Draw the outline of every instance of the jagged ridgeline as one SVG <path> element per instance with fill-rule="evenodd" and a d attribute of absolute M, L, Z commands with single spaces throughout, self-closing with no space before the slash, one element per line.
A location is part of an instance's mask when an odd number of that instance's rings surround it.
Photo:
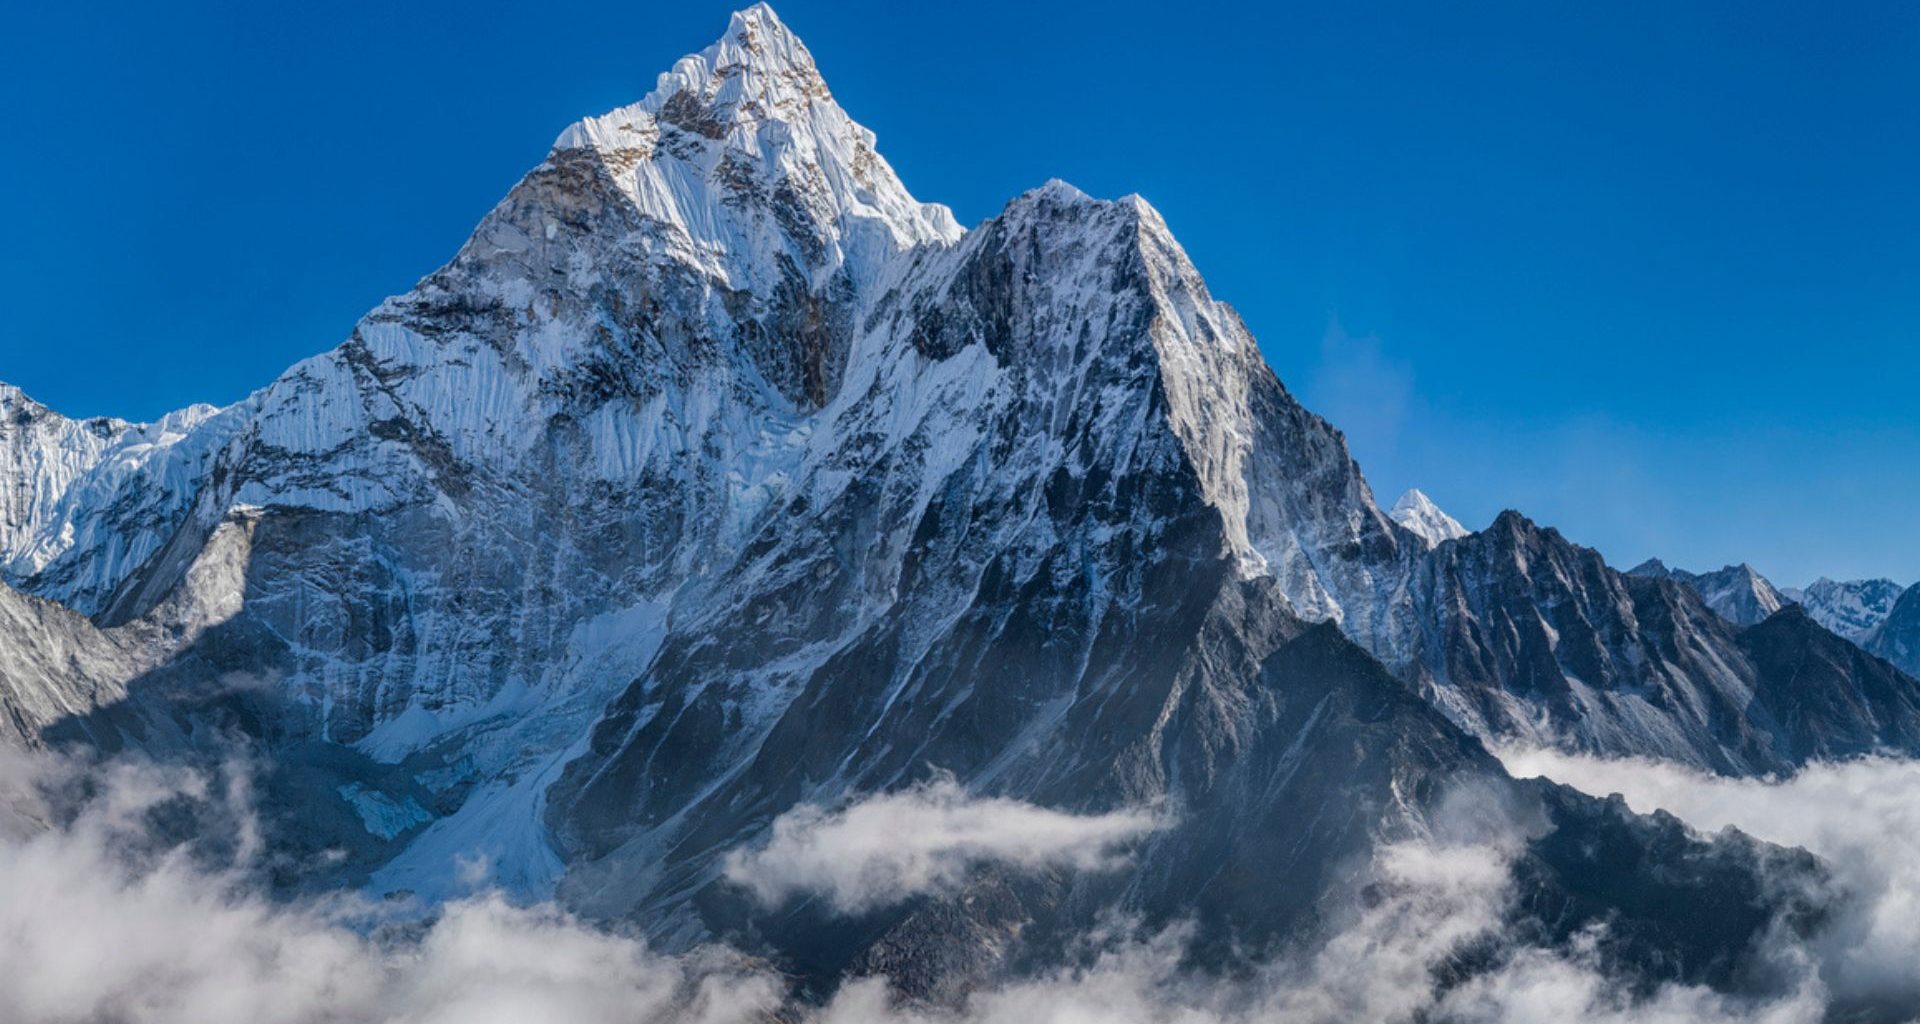
<path fill-rule="evenodd" d="M 569 127 L 446 266 L 368 314 L 345 341 L 227 409 L 195 407 L 150 425 L 64 419 L 10 388 L 0 397 L 0 694 L 6 743 L 215 759 L 239 741 L 266 766 L 263 801 L 286 890 L 345 885 L 431 897 L 454 891 L 457 858 L 484 854 L 500 885 L 640 926 L 668 949 L 719 939 L 766 953 L 814 986 L 873 970 L 930 994 L 1045 963 L 1114 909 L 1154 924 L 1193 920 L 1196 956 L 1214 967 L 1312 939 L 1381 843 L 1434 836 L 1460 793 L 1512 823 L 1521 840 L 1514 928 L 1554 944 L 1604 919 L 1622 958 L 1656 977 L 1734 986 L 1782 897 L 1758 881 L 1761 862 L 1816 876 L 1812 862 L 1729 835 L 1710 840 L 1563 789 L 1510 779 L 1485 744 L 1515 740 L 1595 753 L 1651 755 L 1741 775 L 1920 742 L 1920 685 L 1793 608 L 1734 622 L 1672 575 L 1629 576 L 1515 513 L 1471 534 L 1420 494 L 1383 513 L 1337 431 L 1292 398 L 1234 311 L 1214 300 L 1158 212 L 1138 197 L 1102 201 L 1051 181 L 970 230 L 908 193 L 866 132 L 838 106 L 801 41 L 761 5 L 734 16 L 720 42 L 676 64 L 641 102 Z M 728 853 L 762 844 L 780 814 L 925 782 L 937 773 L 972 792 L 1086 815 L 1144 806 L 1167 810 L 1122 871 L 982 871 L 962 889 L 837 919 L 817 902 L 762 907 L 723 876 Z"/>

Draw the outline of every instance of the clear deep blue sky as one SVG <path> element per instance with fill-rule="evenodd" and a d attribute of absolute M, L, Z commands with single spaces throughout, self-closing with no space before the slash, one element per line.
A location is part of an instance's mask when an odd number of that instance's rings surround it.
<path fill-rule="evenodd" d="M 812 48 L 830 85 L 920 198 L 948 203 L 969 224 L 1053 175 L 1107 197 L 1138 191 L 1160 208 L 1220 297 L 1239 307 L 1285 382 L 1344 429 L 1383 501 L 1416 484 L 1474 528 L 1513 506 L 1628 565 L 1654 553 L 1698 569 L 1746 559 L 1786 584 L 1823 574 L 1920 576 L 1920 7 L 1905 4 L 1605 3 L 1257 5 L 1000 2 L 936 5 L 786 0 L 777 9 Z M 0 213 L 6 228 L 0 375 L 65 412 L 145 418 L 192 401 L 230 402 L 345 336 L 359 313 L 436 267 L 570 120 L 638 99 L 673 60 L 722 34 L 729 3 L 126 4 L 15 5 L 0 36 Z"/>

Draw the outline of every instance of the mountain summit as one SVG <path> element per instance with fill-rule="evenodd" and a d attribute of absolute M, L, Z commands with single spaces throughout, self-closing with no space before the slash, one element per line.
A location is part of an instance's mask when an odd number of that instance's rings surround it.
<path fill-rule="evenodd" d="M 1407 490 L 1389 510 L 1389 515 L 1394 521 L 1420 537 L 1431 547 L 1444 541 L 1460 538 L 1470 533 L 1459 522 L 1442 510 L 1423 492 L 1416 488 Z"/>
<path fill-rule="evenodd" d="M 764 4 L 733 15 L 725 36 L 703 52 L 681 59 L 641 102 L 569 126 L 554 143 L 555 159 L 566 161 L 579 151 L 591 151 L 643 217 L 672 226 L 692 248 L 686 252 L 734 289 L 777 286 L 782 273 L 801 272 L 815 288 L 831 287 L 837 274 L 854 283 L 869 283 L 889 255 L 917 244 L 957 241 L 962 232 L 945 206 L 916 202 L 876 150 L 874 134 L 854 122 L 833 99 L 806 48 Z"/>
<path fill-rule="evenodd" d="M 1630 570 L 1628 574 L 1655 579 L 1670 579 L 1688 586 L 1697 592 L 1710 608 L 1731 622 L 1744 626 L 1756 625 L 1792 602 L 1748 564 L 1730 565 L 1710 573 L 1695 573 L 1669 567 L 1656 557 Z"/>

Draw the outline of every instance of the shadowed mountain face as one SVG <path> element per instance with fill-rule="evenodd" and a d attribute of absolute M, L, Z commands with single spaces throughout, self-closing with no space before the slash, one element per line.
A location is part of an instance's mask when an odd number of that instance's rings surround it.
<path fill-rule="evenodd" d="M 1838 582 L 1823 578 L 1804 588 L 1781 591 L 1786 598 L 1801 607 L 1810 618 L 1910 675 L 1920 675 L 1920 585 L 1904 588 L 1891 580 L 1879 579 Z"/>
<path fill-rule="evenodd" d="M 1842 757 L 1884 748 L 1911 750 L 1920 742 L 1920 690 L 1912 679 L 1831 634 L 1792 605 L 1745 629 L 1710 608 L 1694 584 L 1644 572 L 1628 575 L 1611 570 L 1596 553 L 1509 511 L 1483 532 L 1440 546 L 1417 570 L 1409 587 L 1423 613 L 1412 617 L 1411 673 L 1449 716 L 1490 741 L 1529 743 L 1610 755 L 1635 754 L 1688 763 L 1735 775 L 1786 771 L 1811 759 Z"/>
<path fill-rule="evenodd" d="M 1232 310 L 1214 301 L 1160 216 L 1138 197 L 1101 202 L 1053 181 L 969 231 L 911 196 L 826 88 L 804 46 L 759 6 L 635 105 L 576 125 L 483 221 L 453 262 L 363 318 L 349 339 L 226 410 L 190 410 L 152 426 L 70 421 L 1 390 L 1 691 L 11 740 L 214 757 L 237 736 L 263 756 L 270 833 L 297 862 L 332 866 L 282 883 L 445 895 L 457 857 L 483 853 L 504 885 L 643 926 L 669 947 L 721 938 L 774 951 L 811 983 L 881 969 L 921 992 L 951 991 L 1029 962 L 1116 907 L 1158 924 L 1197 920 L 1197 944 L 1219 963 L 1308 935 L 1327 901 L 1361 887 L 1368 850 L 1440 832 L 1458 793 L 1500 811 L 1520 834 L 1526 927 L 1559 942 L 1596 920 L 1655 975 L 1724 983 L 1779 902 L 1758 889 L 1759 862 L 1792 857 L 1508 778 L 1481 741 L 1521 740 L 1756 772 L 1920 739 L 1915 683 L 1790 612 L 1743 631 L 1675 581 L 1630 577 L 1512 513 L 1470 536 L 1428 503 L 1382 514 L 1337 431 L 1292 399 Z M 941 772 L 977 793 L 1083 813 L 1163 806 L 1169 823 L 1140 842 L 1131 872 L 982 874 L 965 891 L 838 921 L 814 903 L 764 908 L 722 877 L 728 853 L 757 845 L 782 813 L 914 785 Z M 1690 921 L 1694 897 L 1746 907 L 1709 927 Z"/>
<path fill-rule="evenodd" d="M 1863 641 L 1867 650 L 1887 660 L 1909 674 L 1920 674 L 1920 584 L 1905 590 L 1889 611 L 1886 618 Z"/>
<path fill-rule="evenodd" d="M 1829 760 L 1870 753 L 1889 747 L 1911 751 L 1920 739 L 1920 701 L 1915 698 L 1913 680 L 1887 661 L 1866 653 L 1818 625 L 1797 606 L 1789 606 L 1762 623 L 1741 633 L 1738 642 L 1755 667 L 1755 703 L 1761 713 L 1781 725 L 1777 733 L 1787 738 L 1789 757 L 1797 763 L 1817 758 Z"/>
<path fill-rule="evenodd" d="M 1889 580 L 1863 580 L 1838 583 L 1823 578 L 1804 590 L 1778 590 L 1748 565 L 1728 566 L 1712 573 L 1696 574 L 1667 567 L 1655 558 L 1629 571 L 1630 575 L 1681 582 L 1698 593 L 1707 607 L 1737 626 L 1755 626 L 1785 608 L 1798 610 L 1816 626 L 1800 623 L 1796 637 L 1803 637 L 1808 649 L 1794 653 L 1819 662 L 1832 649 L 1819 634 L 1823 629 L 1843 638 L 1910 676 L 1920 674 L 1920 587 L 1903 589 Z M 1846 701 L 1850 692 L 1879 691 L 1884 699 L 1893 699 L 1893 691 L 1878 686 L 1873 679 L 1886 668 L 1862 663 L 1837 675 L 1827 674 L 1822 682 L 1839 688 L 1837 692 L 1817 692 L 1814 699 Z M 1850 749 L 1871 750 L 1876 742 L 1900 744 L 1890 735 L 1880 735 L 1870 725 L 1874 708 L 1856 701 L 1861 715 L 1854 724 L 1857 739 Z"/>

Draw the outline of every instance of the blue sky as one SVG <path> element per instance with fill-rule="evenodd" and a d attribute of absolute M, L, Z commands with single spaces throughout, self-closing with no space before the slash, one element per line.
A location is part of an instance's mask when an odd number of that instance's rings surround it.
<path fill-rule="evenodd" d="M 1101 196 L 1141 192 L 1163 212 L 1217 293 L 1240 308 L 1285 382 L 1345 430 L 1383 501 L 1416 484 L 1473 527 L 1514 506 L 1627 566 L 1650 554 L 1699 569 L 1745 559 L 1786 584 L 1820 575 L 1920 578 L 1920 189 L 1920 6 L 1734 3 L 1181 5 L 980 2 L 915 10 L 864 0 L 786 0 L 778 10 L 812 48 L 831 87 L 921 198 L 949 203 L 970 224 L 1020 191 L 1057 175 Z M 0 213 L 7 226 L 0 375 L 68 413 L 147 417 L 191 401 L 229 402 L 345 336 L 359 313 L 435 268 L 569 121 L 637 99 L 673 60 L 720 35 L 731 4 L 120 4 L 15 6 L 0 37 Z"/>

